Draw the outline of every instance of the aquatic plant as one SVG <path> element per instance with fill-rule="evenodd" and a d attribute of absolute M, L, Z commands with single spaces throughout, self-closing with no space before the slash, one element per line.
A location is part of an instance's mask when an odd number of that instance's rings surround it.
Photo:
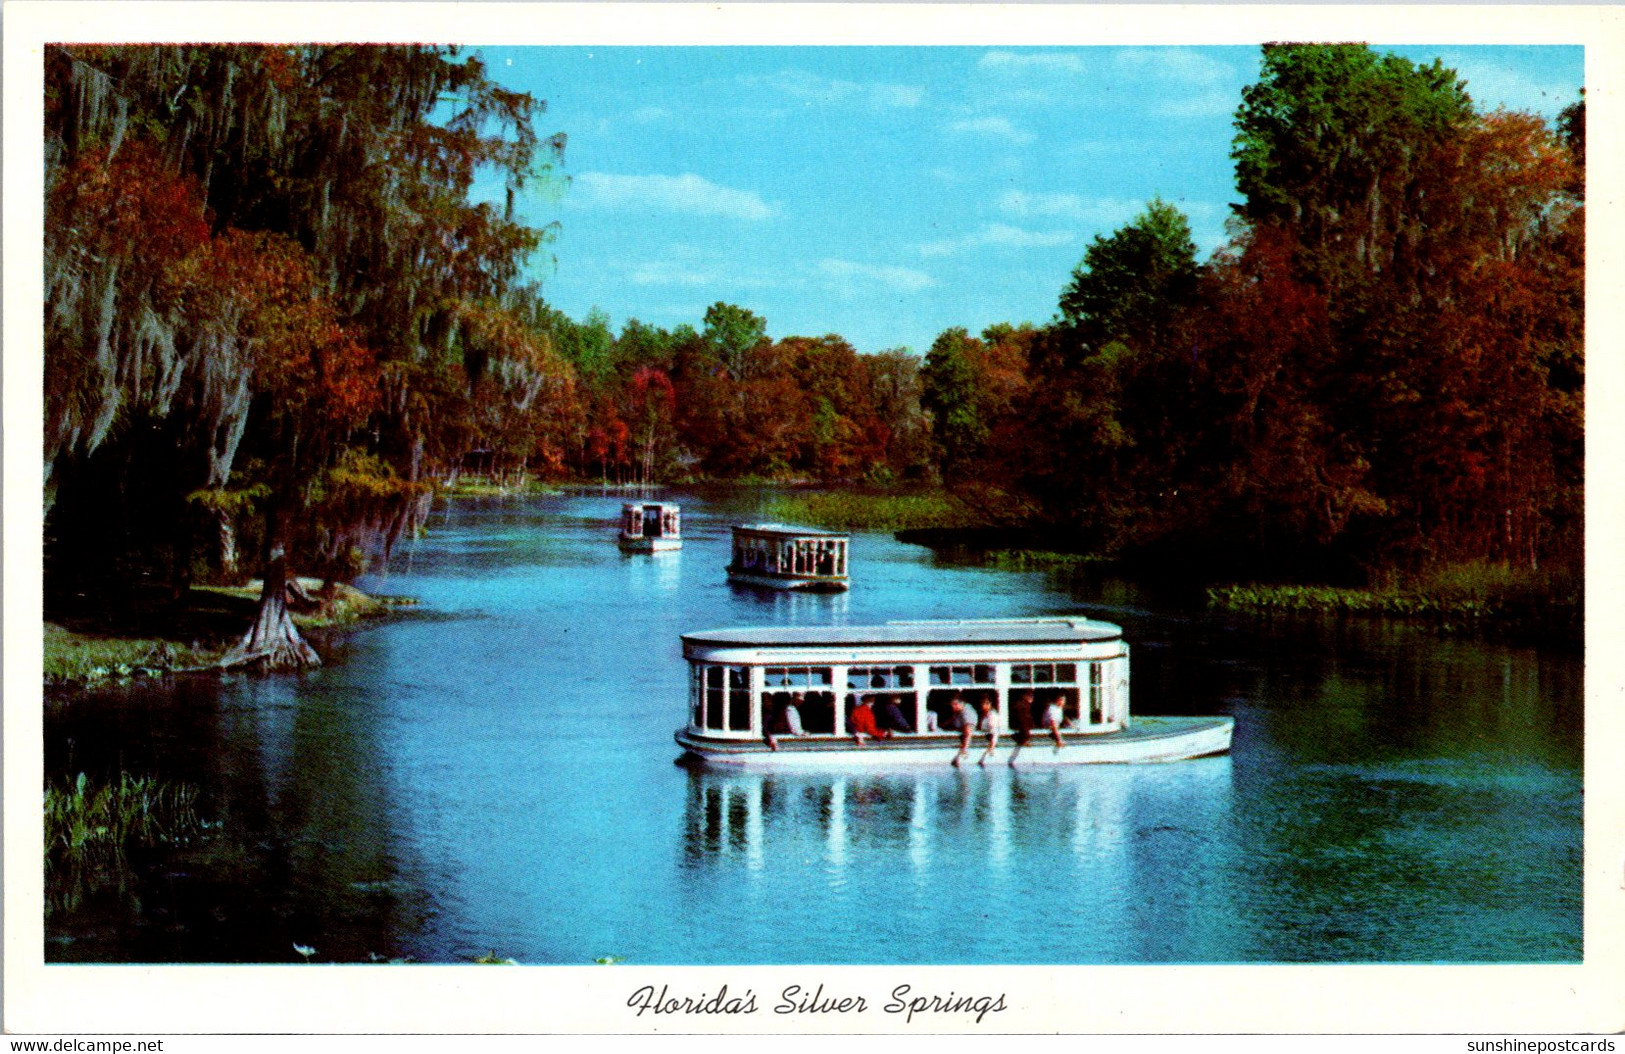
<path fill-rule="evenodd" d="M 117 782 L 94 787 L 84 772 L 70 785 L 47 785 L 44 796 L 45 846 L 48 865 L 54 853 L 84 854 L 117 849 L 133 844 L 154 845 L 182 838 L 200 829 L 195 809 L 198 792 L 192 786 L 121 773 Z"/>
<path fill-rule="evenodd" d="M 764 515 L 770 519 L 836 530 L 898 531 L 911 529 L 973 526 L 979 520 L 962 502 L 945 492 L 933 491 L 905 494 L 868 493 L 856 491 L 829 491 L 778 495 L 769 500 L 764 507 Z"/>
<path fill-rule="evenodd" d="M 197 790 L 189 785 L 120 773 L 117 781 L 94 786 L 84 772 L 71 783 L 47 785 L 44 792 L 44 862 L 48 889 L 47 906 L 71 910 L 88 891 L 108 884 L 123 889 L 129 877 L 128 849 L 184 842 L 207 827 L 196 814 Z"/>
<path fill-rule="evenodd" d="M 1011 571 L 1056 571 L 1067 572 L 1080 570 L 1086 566 L 1110 563 L 1109 559 L 1098 555 L 1022 549 L 989 550 L 980 556 L 980 561 L 983 566 L 993 569 Z"/>
<path fill-rule="evenodd" d="M 1568 574 L 1479 562 L 1447 565 L 1405 579 L 1393 574 L 1369 588 L 1349 588 L 1315 585 L 1232 584 L 1208 588 L 1208 604 L 1211 609 L 1250 612 L 1289 612 L 1343 614 L 1435 620 L 1450 625 L 1538 619 L 1561 622 L 1578 619 L 1583 606 L 1583 586 Z"/>

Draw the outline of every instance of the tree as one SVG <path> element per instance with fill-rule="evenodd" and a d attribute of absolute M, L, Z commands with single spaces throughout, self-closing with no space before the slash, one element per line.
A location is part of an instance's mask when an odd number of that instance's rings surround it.
<path fill-rule="evenodd" d="M 1463 81 L 1438 61 L 1420 67 L 1394 54 L 1378 55 L 1365 45 L 1265 45 L 1260 81 L 1244 89 L 1232 154 L 1243 202 L 1235 209 L 1249 224 L 1288 224 L 1296 233 L 1299 265 L 1312 279 L 1349 293 L 1372 275 L 1387 269 L 1426 240 L 1426 227 L 1418 222 L 1419 195 L 1418 176 L 1440 146 L 1454 137 L 1472 119 L 1472 106 Z"/>
<path fill-rule="evenodd" d="M 1099 349 L 1112 340 L 1127 340 L 1139 346 L 1156 343 L 1166 315 L 1191 301 L 1199 269 L 1187 218 L 1176 208 L 1155 197 L 1130 223 L 1107 237 L 1096 236 L 1060 297 L 1059 312 L 1062 325 L 1075 330 L 1084 349 Z"/>
<path fill-rule="evenodd" d="M 647 484 L 655 481 L 673 457 L 675 436 L 676 396 L 674 385 L 665 370 L 647 365 L 638 368 L 625 388 L 623 417 L 628 423 L 631 441 L 638 454 L 638 481 Z"/>
<path fill-rule="evenodd" d="M 921 372 L 922 389 L 921 405 L 931 416 L 933 434 L 943 475 L 947 479 L 959 479 L 980 451 L 988 435 L 988 428 L 979 411 L 975 372 L 971 360 L 980 344 L 961 326 L 946 330 L 934 340 Z"/>
<path fill-rule="evenodd" d="M 887 349 L 868 356 L 866 404 L 872 408 L 880 428 L 884 446 L 884 465 L 872 471 L 883 480 L 919 478 L 931 468 L 931 424 L 921 406 L 922 390 L 920 358 L 906 349 Z"/>
<path fill-rule="evenodd" d="M 766 338 L 766 321 L 745 308 L 719 301 L 708 308 L 705 314 L 703 336 L 732 379 L 738 383 L 750 380 L 752 353 Z"/>
<path fill-rule="evenodd" d="M 498 171 L 512 192 L 546 171 L 563 138 L 541 142 L 531 126 L 540 103 L 490 82 L 480 61 L 441 47 L 60 46 L 47 49 L 46 152 L 50 240 L 48 246 L 47 370 L 70 382 L 49 416 L 47 446 L 62 491 L 83 493 L 57 516 L 58 538 L 71 539 L 70 519 L 83 520 L 97 489 L 130 508 L 129 474 L 91 471 L 87 461 L 112 436 L 157 479 L 165 461 L 206 460 L 201 477 L 142 499 L 145 520 L 161 527 L 196 483 L 219 485 L 229 471 L 239 436 L 257 439 L 280 482 L 260 502 L 268 583 L 285 573 L 291 523 L 313 509 L 304 493 L 361 436 L 402 485 L 393 488 L 400 510 L 417 509 L 419 487 L 459 314 L 506 291 L 525 256 L 548 236 L 515 220 L 511 211 L 467 199 L 477 171 Z M 314 314 L 301 323 L 318 376 L 309 392 L 263 368 L 249 370 L 262 387 L 249 401 L 239 365 L 268 348 L 243 344 L 250 317 L 283 301 L 271 286 L 239 296 L 177 298 L 166 275 L 216 242 L 291 280 L 284 245 L 298 245 Z M 348 416 L 331 414 L 339 373 L 325 373 L 353 344 L 377 361 L 370 428 L 344 435 Z M 290 623 L 273 617 L 266 657 L 305 659 Z M 129 228 L 135 220 L 156 234 L 125 239 L 134 252 L 99 252 L 97 241 Z M 171 564 L 186 568 L 186 542 L 171 525 Z M 236 232 L 284 237 L 243 248 Z M 206 214 L 209 245 L 186 247 Z"/>

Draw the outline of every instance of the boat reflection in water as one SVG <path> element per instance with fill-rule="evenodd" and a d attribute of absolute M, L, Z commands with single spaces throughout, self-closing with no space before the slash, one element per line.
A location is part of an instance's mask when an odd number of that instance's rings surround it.
<path fill-rule="evenodd" d="M 1248 958 L 1261 916 L 1256 906 L 1233 895 L 1248 866 L 1236 845 L 1229 755 L 1165 765 L 1083 766 L 1038 769 L 785 771 L 694 769 L 689 773 L 679 874 L 693 961 L 978 964 L 1234 961 Z"/>
<path fill-rule="evenodd" d="M 1218 756 L 1175 765 L 1086 767 L 1074 769 L 796 773 L 728 772 L 696 767 L 689 776 L 685 840 L 686 855 L 693 864 L 735 863 L 754 871 L 778 859 L 804 860 L 816 853 L 834 870 L 855 861 L 866 871 L 908 870 L 924 876 L 941 867 L 945 877 L 967 877 L 965 871 L 1001 870 L 1025 854 L 1049 854 L 1097 865 L 1128 857 L 1145 840 L 1186 835 L 1186 850 L 1208 841 L 1230 812 L 1231 758 Z"/>

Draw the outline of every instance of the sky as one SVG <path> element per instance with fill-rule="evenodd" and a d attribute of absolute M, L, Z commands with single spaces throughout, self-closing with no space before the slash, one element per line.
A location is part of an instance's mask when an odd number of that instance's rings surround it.
<path fill-rule="evenodd" d="M 546 101 L 537 131 L 567 135 L 561 182 L 535 187 L 520 199 L 521 213 L 533 225 L 557 223 L 557 235 L 532 266 L 549 304 L 578 320 L 602 310 L 617 333 L 632 318 L 669 329 L 684 323 L 700 328 L 707 306 L 725 300 L 763 316 L 770 337 L 840 335 L 864 353 L 904 347 L 923 354 L 942 330 L 961 325 L 974 334 L 997 322 L 1043 324 L 1054 316 L 1059 296 L 1092 240 L 1124 226 L 1158 196 L 1185 212 L 1202 258 L 1222 243 L 1235 192 L 1230 149 L 1241 91 L 1259 76 L 1257 47 L 873 47 L 481 47 L 492 79 Z M 1581 95 L 1585 55 L 1582 47 L 1375 47 L 1422 63 L 1439 57 L 1463 77 L 1478 110 L 1527 109 L 1550 119 Z"/>

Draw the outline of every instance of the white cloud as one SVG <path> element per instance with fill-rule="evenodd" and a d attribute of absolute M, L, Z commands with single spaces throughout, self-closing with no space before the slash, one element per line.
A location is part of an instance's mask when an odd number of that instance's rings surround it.
<path fill-rule="evenodd" d="M 659 175 L 629 175 L 586 171 L 574 177 L 573 185 L 581 192 L 571 203 L 588 208 L 614 209 L 628 207 L 696 215 L 720 216 L 748 220 L 760 220 L 772 217 L 777 212 L 754 192 L 724 187 L 692 173 L 677 176 Z"/>
<path fill-rule="evenodd" d="M 977 63 L 981 68 L 1019 73 L 1042 72 L 1082 73 L 1087 69 L 1080 54 L 1073 52 L 1049 52 L 1019 53 L 1000 50 L 986 52 Z"/>
<path fill-rule="evenodd" d="M 741 78 L 747 85 L 766 85 L 803 102 L 828 104 L 852 102 L 878 109 L 912 108 L 920 104 L 924 95 L 923 87 L 873 82 L 858 82 L 821 77 L 803 70 L 786 70 L 768 76 Z"/>
<path fill-rule="evenodd" d="M 756 290 L 786 287 L 790 285 L 776 276 L 768 276 L 759 270 L 743 266 L 736 255 L 712 247 L 690 244 L 673 244 L 665 247 L 655 259 L 619 261 L 607 273 L 616 281 L 647 288 L 706 289 L 723 289 L 730 288 Z"/>
<path fill-rule="evenodd" d="M 844 286 L 852 287 L 859 283 L 877 283 L 902 292 L 917 292 L 935 285 L 935 279 L 923 272 L 902 266 L 872 265 L 832 258 L 824 258 L 818 262 L 818 272 Z"/>
<path fill-rule="evenodd" d="M 1239 104 L 1241 87 L 1256 75 L 1256 67 L 1251 65 L 1244 69 L 1206 53 L 1191 48 L 1129 48 L 1114 51 L 1111 64 L 1115 76 L 1123 81 L 1126 89 L 1155 100 L 1155 108 L 1165 115 L 1175 117 L 1213 117 L 1231 115 Z M 1248 62 L 1254 61 L 1250 51 Z"/>
<path fill-rule="evenodd" d="M 1035 193 L 1009 189 L 998 198 L 998 207 L 1007 214 L 1021 218 L 1042 217 L 1063 218 L 1094 226 L 1115 226 L 1125 222 L 1144 209 L 1146 201 L 1103 197 L 1091 198 L 1069 193 Z"/>
<path fill-rule="evenodd" d="M 1033 134 L 1017 127 L 1006 118 L 998 116 L 966 119 L 950 122 L 947 130 L 958 133 L 973 134 L 1004 139 L 1018 145 L 1024 145 L 1033 141 Z"/>
<path fill-rule="evenodd" d="M 643 286 L 669 286 L 692 287 L 718 285 L 721 275 L 702 266 L 667 260 L 656 260 L 632 264 L 626 278 L 633 284 Z"/>
<path fill-rule="evenodd" d="M 1190 48 L 1158 47 L 1117 49 L 1112 54 L 1112 66 L 1119 75 L 1157 81 L 1163 83 L 1208 88 L 1227 85 L 1247 79 L 1250 75 L 1210 54 Z M 1252 61 L 1257 52 L 1248 51 L 1248 60 Z"/>
<path fill-rule="evenodd" d="M 961 237 L 922 244 L 919 248 L 921 255 L 929 257 L 949 256 L 980 248 L 1046 248 L 1064 245 L 1074 241 L 1074 234 L 1065 231 L 1045 232 L 1032 231 L 1004 224 L 992 223 Z"/>

